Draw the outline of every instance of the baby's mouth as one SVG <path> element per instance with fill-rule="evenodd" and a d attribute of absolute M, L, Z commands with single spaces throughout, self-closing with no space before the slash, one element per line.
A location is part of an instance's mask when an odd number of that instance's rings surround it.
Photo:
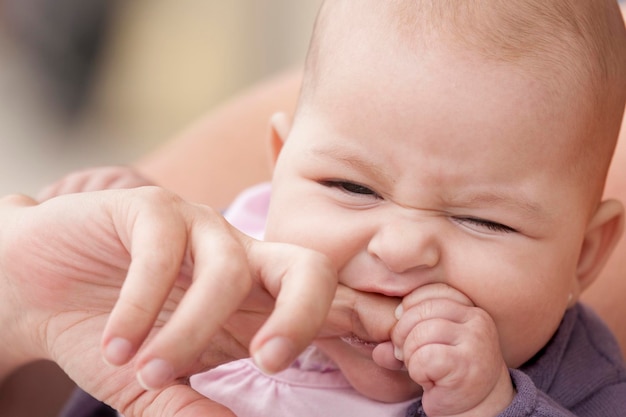
<path fill-rule="evenodd" d="M 350 334 L 350 335 L 340 337 L 341 340 L 350 345 L 358 347 L 363 347 L 372 348 L 372 349 L 378 345 L 378 343 L 376 342 L 367 341 L 363 339 L 360 338 L 354 334 Z"/>

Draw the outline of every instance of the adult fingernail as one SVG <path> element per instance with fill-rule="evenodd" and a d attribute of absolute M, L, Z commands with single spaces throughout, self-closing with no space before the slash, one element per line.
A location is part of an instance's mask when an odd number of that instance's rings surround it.
<path fill-rule="evenodd" d="M 254 354 L 253 359 L 256 365 L 265 373 L 271 374 L 279 371 L 290 365 L 295 358 L 295 347 L 293 343 L 290 339 L 283 337 L 276 337 L 265 342 Z"/>
<path fill-rule="evenodd" d="M 103 355 L 106 362 L 111 365 L 117 366 L 125 364 L 131 358 L 134 351 L 131 342 L 126 339 L 122 338 L 113 338 L 105 346 Z"/>
<path fill-rule="evenodd" d="M 402 361 L 403 361 L 403 354 L 402 350 L 396 347 L 394 347 L 394 356 L 397 360 Z"/>
<path fill-rule="evenodd" d="M 174 369 L 167 361 L 160 359 L 154 359 L 142 367 L 137 374 L 137 378 L 140 385 L 146 390 L 151 390 L 161 388 L 174 379 Z"/>

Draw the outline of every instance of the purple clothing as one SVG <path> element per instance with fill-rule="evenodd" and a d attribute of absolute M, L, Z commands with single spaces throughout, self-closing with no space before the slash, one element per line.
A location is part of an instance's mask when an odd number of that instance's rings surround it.
<path fill-rule="evenodd" d="M 77 387 L 76 389 L 60 413 L 58 417 L 116 417 L 118 416 L 117 412 L 105 404 L 95 399 Z"/>
<path fill-rule="evenodd" d="M 499 417 L 622 417 L 626 415 L 626 371 L 619 347 L 609 330 L 591 310 L 581 304 L 577 304 L 567 312 L 557 332 L 549 344 L 532 359 L 517 370 L 510 370 L 517 392 L 513 402 Z M 407 412 L 407 417 L 422 417 L 426 415 L 421 408 L 421 402 L 417 401 Z"/>

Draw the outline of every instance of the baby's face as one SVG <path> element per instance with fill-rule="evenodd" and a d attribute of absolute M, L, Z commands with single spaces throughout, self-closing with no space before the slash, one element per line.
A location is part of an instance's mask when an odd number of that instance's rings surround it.
<path fill-rule="evenodd" d="M 576 298 L 579 290 L 576 275 L 577 261 L 588 215 L 582 208 L 585 200 L 577 179 L 571 177 L 565 142 L 577 133 L 575 115 L 568 114 L 561 104 L 544 93 L 541 85 L 522 73 L 469 56 L 461 57 L 434 53 L 410 60 L 386 62 L 366 58 L 373 54 L 363 53 L 358 66 L 338 63 L 303 104 L 276 164 L 266 239 L 300 244 L 327 254 L 337 267 L 341 283 L 356 289 L 400 298 L 424 285 L 443 282 L 457 289 L 492 316 L 499 332 L 506 363 L 515 368 L 530 358 L 551 338 L 567 307 L 570 293 Z M 405 371 L 380 373 L 373 362 L 365 360 L 355 365 L 378 376 L 371 384 L 378 394 L 388 388 L 390 400 L 399 383 L 411 386 Z M 360 347 L 346 346 L 346 364 L 350 355 L 368 355 Z"/>

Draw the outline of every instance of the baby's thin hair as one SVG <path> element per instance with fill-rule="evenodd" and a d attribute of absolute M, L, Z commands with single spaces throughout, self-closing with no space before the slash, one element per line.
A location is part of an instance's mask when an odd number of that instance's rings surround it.
<path fill-rule="evenodd" d="M 625 86 L 624 71 L 626 65 L 624 24 L 615 0 L 527 0 L 521 1 L 499 0 L 392 0 L 378 1 L 356 0 L 325 0 L 319 12 L 307 59 L 309 66 L 316 67 L 325 34 L 324 28 L 332 21 L 332 15 L 341 13 L 341 9 L 354 5 L 361 8 L 370 8 L 386 19 L 379 19 L 382 24 L 386 22 L 389 36 L 400 35 L 403 42 L 409 44 L 430 42 L 433 37 L 448 39 L 459 48 L 466 48 L 491 60 L 512 63 L 525 62 L 540 75 L 547 66 L 559 66 L 568 71 L 578 85 L 593 82 L 593 90 L 603 103 L 606 99 L 604 95 L 608 83 L 612 87 Z"/>
<path fill-rule="evenodd" d="M 522 1 L 490 0 L 457 1 L 453 0 L 399 0 L 405 5 L 400 10 L 407 11 L 407 4 L 414 4 L 414 20 L 426 36 L 430 33 L 451 37 L 457 47 L 469 49 L 492 61 L 508 64 L 532 74 L 534 78 L 541 80 L 551 94 L 562 96 L 565 92 L 576 99 L 568 105 L 581 109 L 588 117 L 581 130 L 582 140 L 572 140 L 570 152 L 577 156 L 570 168 L 570 174 L 587 182 L 594 195 L 591 201 L 599 201 L 620 128 L 626 97 L 626 33 L 622 16 L 615 0 L 526 0 Z M 405 25 L 407 18 L 397 19 Z"/>
<path fill-rule="evenodd" d="M 626 98 L 626 32 L 620 10 L 615 0 L 344 0 L 325 0 L 318 15 L 307 58 L 302 97 L 315 90 L 315 86 L 332 66 L 333 54 L 342 53 L 333 49 L 333 36 L 341 36 L 344 32 L 342 22 L 353 20 L 355 12 L 364 8 L 376 18 L 366 21 L 379 36 L 385 36 L 395 45 L 417 51 L 434 43 L 441 43 L 455 52 L 477 54 L 497 64 L 509 64 L 512 70 L 527 72 L 545 85 L 548 93 L 558 96 L 576 97 L 569 105 L 581 109 L 588 117 L 583 128 L 585 140 L 572 141 L 578 163 L 571 167 L 572 173 L 594 182 L 591 186 L 598 190 L 598 201 L 618 135 Z"/>
<path fill-rule="evenodd" d="M 452 1 L 442 0 L 412 0 L 399 3 L 414 4 L 415 22 L 424 29 L 451 35 L 459 46 L 464 46 L 491 60 L 513 63 L 521 63 L 538 76 L 550 77 L 549 68 L 559 67 L 569 75 L 568 80 L 594 94 L 594 105 L 602 107 L 606 100 L 607 89 L 624 85 L 624 71 L 626 64 L 624 52 L 624 23 L 614 0 L 528 0 L 522 1 L 492 0 Z"/>

